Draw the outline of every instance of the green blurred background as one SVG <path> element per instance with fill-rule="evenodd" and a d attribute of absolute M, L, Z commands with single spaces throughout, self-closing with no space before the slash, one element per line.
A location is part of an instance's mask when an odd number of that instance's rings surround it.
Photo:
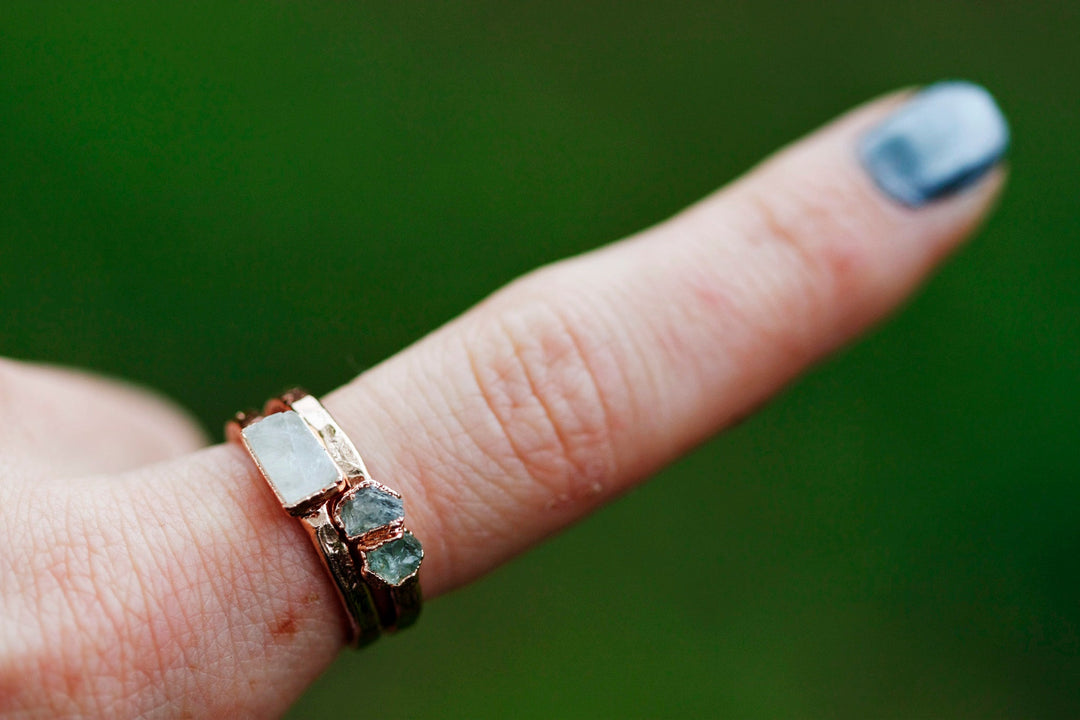
<path fill-rule="evenodd" d="M 416 629 L 338 662 L 294 709 L 294 717 L 701 717 L 1080 717 L 1080 464 L 1074 419 L 1080 395 L 1080 197 L 1080 4 L 1040 2 L 503 2 L 369 4 L 342 2 L 53 3 L 4 0 L 0 14 L 0 354 L 80 365 L 136 379 L 188 403 L 217 437 L 222 419 L 296 381 L 322 393 L 380 360 L 534 265 L 592 248 L 658 220 L 740 173 L 763 155 L 863 99 L 899 86 L 956 76 L 981 81 L 997 94 L 1013 125 L 1012 180 L 999 211 L 981 234 L 889 325 L 808 377 L 745 425 L 706 446 L 637 492 L 474 586 L 430 604 Z"/>

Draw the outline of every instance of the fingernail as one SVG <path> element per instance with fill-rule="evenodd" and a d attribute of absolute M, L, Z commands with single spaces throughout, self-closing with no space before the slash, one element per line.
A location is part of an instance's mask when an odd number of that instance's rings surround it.
<path fill-rule="evenodd" d="M 1009 143 L 1009 129 L 1004 117 L 990 93 L 980 86 L 965 81 L 949 81 L 934 84 L 919 92 L 889 117 L 863 137 L 859 146 L 859 159 L 879 187 L 893 198 L 910 207 L 918 207 L 975 183 L 1002 158 Z"/>

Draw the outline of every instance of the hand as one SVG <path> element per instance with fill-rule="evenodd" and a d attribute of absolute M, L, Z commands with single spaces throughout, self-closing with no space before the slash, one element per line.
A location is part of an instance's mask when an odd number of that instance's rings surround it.
<path fill-rule="evenodd" d="M 799 372 L 894 308 L 985 215 L 1003 183 L 1004 124 L 985 93 L 957 84 L 918 96 L 894 95 L 855 111 L 771 159 L 731 186 L 656 227 L 603 249 L 530 273 L 415 345 L 322 399 L 359 448 L 374 476 L 402 491 L 412 531 L 426 544 L 422 583 L 428 600 L 468 582 L 614 497 L 759 405 Z M 8 361 L 0 366 L 0 397 L 6 408 L 0 505 L 0 712 L 11 717 L 249 717 L 282 713 L 339 651 L 343 637 L 341 610 L 315 552 L 298 523 L 283 512 L 243 451 L 225 444 L 199 450 L 203 438 L 181 412 L 135 389 L 83 374 Z"/>

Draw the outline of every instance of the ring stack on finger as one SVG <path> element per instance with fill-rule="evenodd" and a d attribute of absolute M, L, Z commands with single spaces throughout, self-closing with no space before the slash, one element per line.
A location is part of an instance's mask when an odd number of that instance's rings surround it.
<path fill-rule="evenodd" d="M 267 402 L 263 413 L 238 413 L 226 427 L 227 438 L 245 448 L 284 509 L 302 522 L 332 578 L 347 617 L 347 640 L 356 648 L 377 639 L 381 632 L 402 629 L 415 621 L 422 606 L 418 575 L 424 553 L 420 541 L 405 527 L 403 501 L 398 492 L 371 479 L 355 446 L 316 398 L 297 388 Z"/>

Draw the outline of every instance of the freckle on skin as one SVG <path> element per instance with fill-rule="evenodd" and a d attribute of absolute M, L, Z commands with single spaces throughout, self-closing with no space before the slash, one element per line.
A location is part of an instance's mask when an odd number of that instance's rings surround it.
<path fill-rule="evenodd" d="M 85 673 L 78 667 L 66 669 L 62 672 L 61 677 L 63 683 L 68 697 L 76 697 L 80 689 L 84 685 L 86 678 Z"/>
<path fill-rule="evenodd" d="M 288 612 L 271 630 L 271 634 L 276 638 L 284 636 L 288 637 L 296 634 L 298 627 L 297 621 L 295 616 L 292 612 Z"/>

